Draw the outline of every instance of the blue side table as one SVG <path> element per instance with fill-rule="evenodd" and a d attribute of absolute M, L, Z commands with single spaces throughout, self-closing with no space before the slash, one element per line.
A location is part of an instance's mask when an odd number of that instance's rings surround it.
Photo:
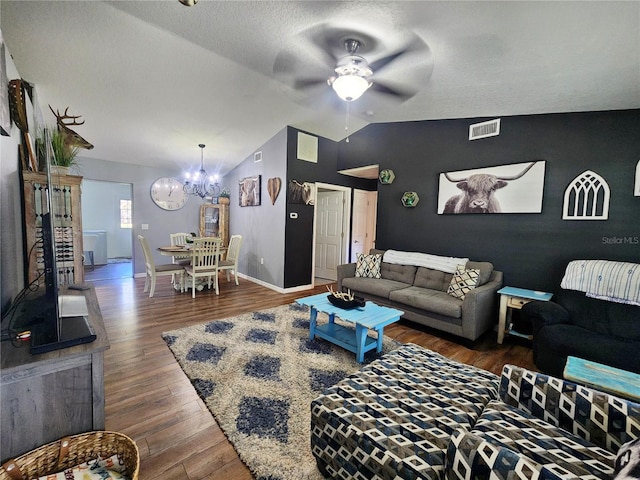
<path fill-rule="evenodd" d="M 530 338 L 530 336 L 520 334 L 510 331 L 512 309 L 521 309 L 523 305 L 533 300 L 548 301 L 554 295 L 551 293 L 506 286 L 496 292 L 501 295 L 500 302 L 498 333 L 497 340 L 498 344 L 502 344 L 504 339 L 505 334 L 511 334 Z"/>

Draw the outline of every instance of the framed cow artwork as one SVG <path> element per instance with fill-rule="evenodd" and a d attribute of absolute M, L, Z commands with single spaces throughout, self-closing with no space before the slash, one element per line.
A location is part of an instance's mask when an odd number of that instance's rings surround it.
<path fill-rule="evenodd" d="M 541 213 L 545 170 L 545 161 L 541 160 L 469 170 L 441 173 L 439 177 L 438 205 L 437 214 L 513 213 Z"/>
<path fill-rule="evenodd" d="M 261 174 L 256 176 L 243 178 L 239 183 L 239 206 L 243 207 L 250 206 L 259 206 L 261 203 Z"/>

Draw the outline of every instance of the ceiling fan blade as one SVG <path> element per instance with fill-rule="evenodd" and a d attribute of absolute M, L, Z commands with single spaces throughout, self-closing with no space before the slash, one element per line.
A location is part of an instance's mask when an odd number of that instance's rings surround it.
<path fill-rule="evenodd" d="M 327 78 L 301 78 L 294 80 L 293 84 L 293 88 L 300 90 L 304 89 L 311 88 L 321 85 L 327 86 Z"/>
<path fill-rule="evenodd" d="M 398 58 L 406 53 L 411 50 L 405 48 L 385 57 L 374 62 L 369 64 L 369 67 L 375 72 L 377 72 Z"/>
<path fill-rule="evenodd" d="M 370 63 L 369 66 L 374 72 L 378 72 L 400 57 L 413 52 L 423 51 L 427 52 L 429 51 L 428 47 L 422 39 L 413 33 L 412 37 L 404 47 L 391 54 Z"/>
<path fill-rule="evenodd" d="M 380 93 L 394 96 L 399 98 L 403 101 L 408 99 L 414 96 L 418 91 L 418 89 L 405 87 L 403 88 L 398 88 L 385 85 L 379 82 L 374 80 L 373 84 L 370 88 L 370 90 Z"/>

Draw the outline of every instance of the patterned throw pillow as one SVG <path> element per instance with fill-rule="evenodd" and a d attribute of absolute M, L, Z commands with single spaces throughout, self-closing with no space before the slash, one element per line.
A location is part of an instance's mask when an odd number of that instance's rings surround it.
<path fill-rule="evenodd" d="M 381 278 L 381 266 L 382 254 L 367 255 L 363 254 L 358 254 L 355 275 L 355 277 L 377 278 Z"/>
<path fill-rule="evenodd" d="M 456 272 L 453 276 L 447 291 L 447 293 L 456 298 L 463 300 L 466 294 L 477 286 L 480 274 L 480 269 L 466 269 L 464 265 L 458 265 L 456 268 Z"/>

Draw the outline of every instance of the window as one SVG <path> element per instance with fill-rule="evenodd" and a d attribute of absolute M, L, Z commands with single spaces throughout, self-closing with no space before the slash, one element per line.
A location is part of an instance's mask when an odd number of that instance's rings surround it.
<path fill-rule="evenodd" d="M 125 228 L 132 229 L 132 200 L 120 200 L 120 227 Z"/>

